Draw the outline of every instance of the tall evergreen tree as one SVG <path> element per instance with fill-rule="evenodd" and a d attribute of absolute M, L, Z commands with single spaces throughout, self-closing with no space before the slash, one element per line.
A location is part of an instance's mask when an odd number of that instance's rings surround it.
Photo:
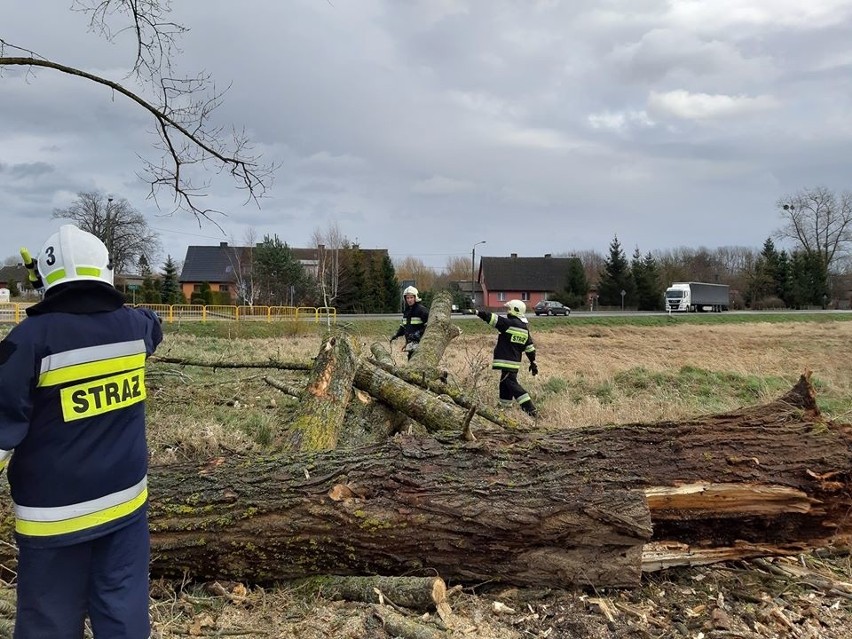
<path fill-rule="evenodd" d="M 162 281 L 160 289 L 160 295 L 161 303 L 171 305 L 184 303 L 184 298 L 178 282 L 177 266 L 169 254 L 163 268 L 162 277 Z"/>
<path fill-rule="evenodd" d="M 654 311 L 664 309 L 664 288 L 661 283 L 660 271 L 654 256 L 649 252 L 642 258 L 638 246 L 634 252 L 631 264 L 631 271 L 635 287 L 636 303 L 638 310 Z"/>
<path fill-rule="evenodd" d="M 616 234 L 610 244 L 609 255 L 604 264 L 604 269 L 600 276 L 598 288 L 599 304 L 609 306 L 620 306 L 622 302 L 621 290 L 625 290 L 624 303 L 626 305 L 633 303 L 635 293 L 635 287 L 626 256 Z"/>
<path fill-rule="evenodd" d="M 791 296 L 794 307 L 800 308 L 810 306 L 822 306 L 829 296 L 828 283 L 828 273 L 823 256 L 816 252 L 796 251 L 793 255 L 791 261 Z"/>
<path fill-rule="evenodd" d="M 784 273 L 780 271 L 779 254 L 771 238 L 767 238 L 757 259 L 752 276 L 749 281 L 746 296 L 746 303 L 753 306 L 770 297 L 781 297 L 780 292 L 784 287 Z"/>
<path fill-rule="evenodd" d="M 384 254 L 381 261 L 380 278 L 382 285 L 382 303 L 381 312 L 386 313 L 390 313 L 398 311 L 399 307 L 399 286 L 394 267 L 390 257 L 386 254 Z"/>

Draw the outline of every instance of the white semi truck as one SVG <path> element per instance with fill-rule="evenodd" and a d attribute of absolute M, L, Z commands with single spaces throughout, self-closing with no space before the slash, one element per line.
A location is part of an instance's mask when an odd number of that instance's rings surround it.
<path fill-rule="evenodd" d="M 702 311 L 719 312 L 729 310 L 730 287 L 727 285 L 697 282 L 675 282 L 665 291 L 666 305 L 666 310 L 670 312 L 698 312 Z"/>

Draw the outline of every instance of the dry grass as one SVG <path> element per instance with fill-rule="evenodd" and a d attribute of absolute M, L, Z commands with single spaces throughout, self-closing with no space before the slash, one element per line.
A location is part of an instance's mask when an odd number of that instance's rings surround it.
<path fill-rule="evenodd" d="M 520 378 L 539 406 L 541 423 L 558 427 L 675 420 L 710 412 L 720 412 L 769 401 L 790 388 L 806 368 L 812 370 L 821 408 L 829 419 L 848 420 L 852 403 L 852 359 L 844 355 L 852 337 L 852 322 L 825 323 L 755 323 L 708 326 L 681 324 L 662 327 L 567 325 L 535 333 L 540 374 L 533 379 L 524 369 Z M 300 372 L 247 369 L 213 369 L 156 364 L 150 367 L 151 395 L 149 410 L 151 446 L 156 461 L 204 457 L 223 451 L 252 450 L 264 446 L 276 421 L 283 419 L 294 401 L 262 382 L 265 373 L 299 387 L 305 377 Z M 315 334 L 268 338 L 233 339 L 169 333 L 157 355 L 210 362 L 309 362 L 319 349 L 320 337 Z M 457 385 L 486 405 L 497 405 L 497 374 L 489 369 L 495 334 L 465 334 L 453 341 L 443 360 Z M 379 335 L 361 334 L 354 336 L 366 354 Z M 402 365 L 405 356 L 397 351 L 393 357 Z"/>
<path fill-rule="evenodd" d="M 852 361 L 847 354 L 852 338 L 852 322 L 743 323 L 706 326 L 681 323 L 657 327 L 580 325 L 566 322 L 535 333 L 540 375 L 533 379 L 524 369 L 520 379 L 540 405 L 541 423 L 554 427 L 674 420 L 769 401 L 788 389 L 805 369 L 812 369 L 821 407 L 828 418 L 849 423 L 852 404 Z M 775 577 L 741 561 L 735 565 L 671 571 L 648 577 L 639 590 L 603 593 L 466 590 L 452 599 L 457 625 L 447 638 L 596 637 L 846 637 L 852 620 L 850 597 L 835 596 Z M 305 373 L 254 369 L 214 369 L 153 363 L 149 368 L 149 430 L 153 460 L 161 462 L 208 457 L 230 451 L 261 451 L 274 425 L 285 418 L 294 401 L 261 381 L 266 373 L 298 387 Z M 304 639 L 388 637 L 366 604 L 327 601 L 287 588 L 265 590 L 226 583 L 226 594 L 202 584 L 158 582 L 152 589 L 153 638 L 196 636 L 297 637 Z M 197 337 L 184 330 L 169 332 L 157 355 L 213 362 L 310 361 L 320 346 L 319 334 L 295 331 L 284 337 L 245 338 L 236 332 L 222 337 Z M 468 331 L 447 350 L 444 362 L 457 384 L 483 402 L 496 406 L 497 374 L 489 369 L 495 334 Z M 852 580 L 848 555 L 817 566 L 845 583 Z M 371 333 L 355 326 L 350 330 L 366 351 L 372 341 L 385 341 L 387 330 Z M 497 598 L 518 611 L 512 615 L 494 615 L 490 606 Z M 713 626 L 717 607 L 731 617 L 731 630 Z M 613 604 L 614 622 L 591 602 L 601 598 Z M 777 611 L 794 621 L 788 628 Z M 405 356 L 393 354 L 400 365 Z"/>

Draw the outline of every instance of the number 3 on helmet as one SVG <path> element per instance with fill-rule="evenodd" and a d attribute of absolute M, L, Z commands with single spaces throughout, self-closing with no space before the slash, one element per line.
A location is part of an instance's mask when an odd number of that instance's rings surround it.
<path fill-rule="evenodd" d="M 82 230 L 71 224 L 61 225 L 58 232 L 50 236 L 43 246 L 38 258 L 38 269 L 44 281 L 45 290 L 62 283 L 82 280 L 99 281 L 112 285 L 114 276 L 113 269 L 107 249 L 103 242 L 94 235 Z"/>

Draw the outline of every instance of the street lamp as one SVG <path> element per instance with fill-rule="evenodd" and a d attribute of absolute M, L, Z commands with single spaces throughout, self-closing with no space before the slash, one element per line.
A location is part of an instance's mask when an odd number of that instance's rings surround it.
<path fill-rule="evenodd" d="M 475 247 L 480 244 L 484 244 L 487 242 L 483 240 L 478 242 L 473 245 L 471 255 L 471 304 L 476 307 L 475 292 Z"/>

